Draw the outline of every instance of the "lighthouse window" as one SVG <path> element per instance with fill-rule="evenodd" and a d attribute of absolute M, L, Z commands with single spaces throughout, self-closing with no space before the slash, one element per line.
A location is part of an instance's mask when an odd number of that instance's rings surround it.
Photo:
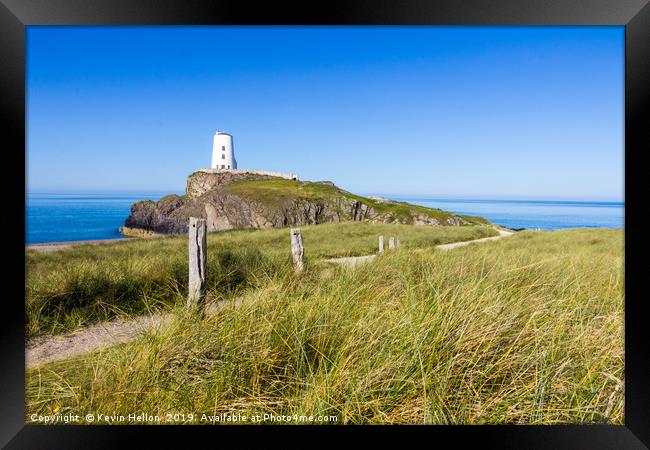
<path fill-rule="evenodd" d="M 225 151 L 225 146 L 222 146 L 222 151 Z"/>
<path fill-rule="evenodd" d="M 222 159 L 225 159 L 225 154 L 222 154 Z"/>

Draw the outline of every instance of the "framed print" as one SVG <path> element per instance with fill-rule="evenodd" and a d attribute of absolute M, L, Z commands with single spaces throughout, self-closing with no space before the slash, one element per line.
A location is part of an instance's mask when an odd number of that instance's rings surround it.
<path fill-rule="evenodd" d="M 648 444 L 648 353 L 644 331 L 642 271 L 641 171 L 647 133 L 650 9 L 645 1 L 490 1 L 334 2 L 311 7 L 270 4 L 253 7 L 234 2 L 4 1 L 1 7 L 6 194 L 12 200 L 7 240 L 24 259 L 5 280 L 15 291 L 5 295 L 2 444 L 10 448 L 68 448 L 124 445 L 137 435 L 165 440 L 188 434 L 322 432 L 344 437 L 351 433 L 448 438 L 498 448 L 646 448 Z"/>

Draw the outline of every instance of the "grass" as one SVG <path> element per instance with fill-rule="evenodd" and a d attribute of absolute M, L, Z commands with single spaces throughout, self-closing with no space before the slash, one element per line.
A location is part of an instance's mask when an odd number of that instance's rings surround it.
<path fill-rule="evenodd" d="M 53 252 L 28 252 L 26 256 L 27 272 L 26 298 L 27 318 L 26 332 L 28 336 L 60 333 L 105 320 L 173 307 L 187 290 L 188 264 L 186 237 L 167 237 L 156 239 L 81 246 Z M 211 233 L 208 237 L 207 285 L 216 298 L 230 298 L 243 290 L 260 285 L 267 276 L 286 271 L 289 266 L 290 237 L 288 229 L 271 229 L 258 231 L 247 230 Z M 421 227 L 393 224 L 352 223 L 325 224 L 303 228 L 306 262 L 327 257 L 362 255 L 376 252 L 378 235 L 399 236 L 404 247 L 426 247 L 442 243 L 469 240 L 496 234 L 491 227 Z"/>
<path fill-rule="evenodd" d="M 340 191 L 337 187 L 326 184 L 314 182 L 304 182 L 279 178 L 259 180 L 244 180 L 235 182 L 222 187 L 225 191 L 245 196 L 263 202 L 275 202 L 287 199 L 299 198 L 303 198 L 315 200 L 326 199 L 340 195 Z"/>
<path fill-rule="evenodd" d="M 243 300 L 239 308 L 225 308 L 205 319 L 179 308 L 171 327 L 123 345 L 27 371 L 27 414 L 85 414 L 105 411 L 126 416 L 137 411 L 160 416 L 163 424 L 168 413 L 193 414 L 197 424 L 202 414 L 333 415 L 337 423 L 518 424 L 598 423 L 624 424 L 623 312 L 624 308 L 623 235 L 622 230 L 568 230 L 552 232 L 522 232 L 502 240 L 445 251 L 396 251 L 354 269 L 314 261 L 298 279 L 289 271 L 256 271 L 258 282 L 239 293 Z"/>
<path fill-rule="evenodd" d="M 404 202 L 383 202 L 375 199 L 359 196 L 343 190 L 333 185 L 317 182 L 304 182 L 279 178 L 263 180 L 246 180 L 238 181 L 223 187 L 224 191 L 255 200 L 263 204 L 274 206 L 282 202 L 298 199 L 306 199 L 324 202 L 337 199 L 342 197 L 354 200 L 369 205 L 380 215 L 391 216 L 396 219 L 411 219 L 414 213 L 424 214 L 443 222 L 450 218 L 461 217 L 470 223 L 476 225 L 490 223 L 485 218 L 474 216 L 461 216 L 435 208 L 429 208 Z"/>

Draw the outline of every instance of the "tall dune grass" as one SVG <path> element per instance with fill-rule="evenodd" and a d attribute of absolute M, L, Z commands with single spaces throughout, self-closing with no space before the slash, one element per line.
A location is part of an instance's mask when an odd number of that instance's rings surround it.
<path fill-rule="evenodd" d="M 107 244 L 82 246 L 50 252 L 28 251 L 26 257 L 27 278 L 26 295 L 27 320 L 26 332 L 28 336 L 65 332 L 96 322 L 171 307 L 182 293 L 187 291 L 188 266 L 187 237 L 180 236 L 136 241 L 112 242 Z M 287 270 L 290 258 L 288 229 L 272 229 L 259 231 L 248 230 L 213 233 L 208 234 L 207 285 L 217 297 L 229 297 L 244 289 L 258 285 L 256 281 L 260 276 Z M 497 234 L 491 227 L 476 226 L 458 227 L 418 227 L 407 225 L 352 223 L 314 225 L 303 229 L 307 262 L 330 256 L 350 256 L 376 252 L 378 234 L 401 236 L 404 247 L 426 247 L 442 243 L 474 239 Z"/>
<path fill-rule="evenodd" d="M 354 269 L 316 262 L 298 279 L 289 271 L 259 272 L 256 286 L 240 291 L 241 306 L 221 309 L 215 316 L 203 318 L 176 308 L 176 318 L 170 327 L 134 342 L 28 371 L 27 414 L 115 412 L 121 414 L 144 412 L 165 417 L 165 413 L 193 413 L 198 424 L 201 414 L 256 414 L 334 416 L 337 423 L 484 424 L 624 423 L 623 313 L 624 309 L 623 235 L 620 230 L 570 230 L 538 233 L 523 232 L 502 240 L 446 251 L 397 251 Z"/>

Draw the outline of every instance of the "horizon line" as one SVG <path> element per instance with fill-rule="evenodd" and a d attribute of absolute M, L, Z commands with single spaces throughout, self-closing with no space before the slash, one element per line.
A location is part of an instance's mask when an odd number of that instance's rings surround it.
<path fill-rule="evenodd" d="M 515 196 L 487 194 L 480 195 L 478 194 L 447 194 L 443 195 L 437 194 L 418 194 L 365 192 L 360 194 L 369 197 L 377 196 L 395 199 L 396 198 L 405 200 L 444 201 L 496 201 L 519 202 L 545 202 L 588 203 L 595 202 L 617 204 L 625 204 L 625 198 L 603 197 L 559 197 L 551 195 L 547 196 L 533 195 L 529 197 L 525 196 Z M 164 194 L 168 195 L 184 193 L 184 190 L 167 190 L 155 189 L 147 190 L 111 189 L 104 190 L 92 189 L 86 190 L 50 190 L 26 191 L 25 195 L 83 195 L 136 194 Z"/>

